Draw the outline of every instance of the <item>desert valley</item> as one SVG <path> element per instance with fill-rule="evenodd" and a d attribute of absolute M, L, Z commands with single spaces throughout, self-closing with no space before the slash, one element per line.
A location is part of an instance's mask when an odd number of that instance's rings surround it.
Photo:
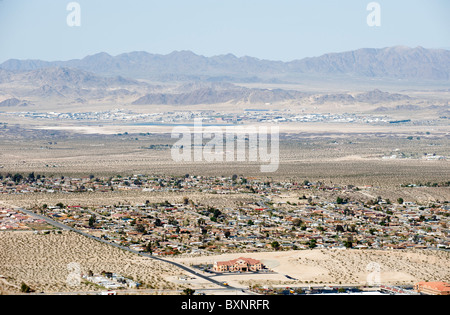
<path fill-rule="evenodd" d="M 450 102 L 450 51 L 397 46 L 383 49 L 366 49 L 288 62 L 269 61 L 231 55 L 204 57 L 185 50 L 162 56 L 139 52 L 113 56 L 102 53 L 71 61 L 10 60 L 0 65 L 0 293 L 97 294 L 112 288 L 119 294 L 181 294 L 192 290 L 208 294 L 281 294 L 286 287 L 297 293 L 323 288 L 378 290 L 382 285 L 403 287 L 411 292 L 418 282 L 450 282 L 450 181 Z M 275 172 L 261 173 L 262 161 L 250 161 L 252 133 L 244 135 L 246 153 L 242 159 L 174 161 L 175 128 L 182 126 L 190 130 L 200 118 L 204 128 L 255 130 L 276 126 L 279 131 L 279 164 Z M 261 272 L 212 272 L 214 263 L 244 258 L 259 260 L 266 268 Z M 198 145 L 205 150 L 212 138 L 204 133 Z M 216 151 L 218 159 L 228 152 Z"/>

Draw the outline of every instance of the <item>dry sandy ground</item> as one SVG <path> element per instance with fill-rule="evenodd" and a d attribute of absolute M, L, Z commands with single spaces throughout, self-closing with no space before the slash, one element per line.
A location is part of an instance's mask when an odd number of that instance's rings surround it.
<path fill-rule="evenodd" d="M 14 208 L 16 207 L 31 208 L 35 206 L 42 206 L 43 204 L 52 205 L 62 202 L 68 206 L 74 206 L 91 207 L 107 205 L 131 205 L 144 204 L 147 200 L 151 203 L 162 203 L 166 201 L 176 204 L 181 204 L 186 196 L 197 204 L 222 208 L 227 207 L 236 207 L 243 203 L 257 202 L 259 199 L 251 195 L 245 194 L 235 194 L 229 195 L 211 194 L 196 192 L 158 192 L 126 191 L 118 191 L 114 192 L 93 192 L 72 194 L 56 193 L 39 193 L 16 195 L 2 195 L 2 200 L 0 200 L 0 205 Z"/>
<path fill-rule="evenodd" d="M 86 238 L 72 232 L 52 233 L 48 235 L 36 235 L 31 232 L 1 232 L 0 240 L 0 294 L 18 293 L 23 282 L 38 292 L 85 292 L 99 290 L 92 285 L 85 282 L 73 288 L 66 283 L 70 275 L 69 263 L 78 263 L 85 275 L 90 269 L 95 273 L 106 271 L 114 272 L 134 279 L 146 284 L 146 289 L 168 290 L 181 289 L 188 287 L 198 289 L 212 287 L 206 283 L 197 279 L 179 282 L 177 278 L 185 273 L 175 267 L 138 256 Z M 385 284 L 413 284 L 419 281 L 450 281 L 450 253 L 441 251 L 423 251 L 329 250 L 306 250 L 302 251 L 275 252 L 244 254 L 229 254 L 191 258 L 177 258 L 176 261 L 189 265 L 234 259 L 240 257 L 247 257 L 262 260 L 265 265 L 275 272 L 270 274 L 246 274 L 216 277 L 216 280 L 227 282 L 233 286 L 243 288 L 256 284 L 269 287 L 274 286 L 341 285 L 366 285 L 369 276 L 379 268 L 380 281 Z M 297 280 L 290 280 L 285 276 L 288 275 Z"/>
<path fill-rule="evenodd" d="M 212 264 L 216 261 L 225 261 L 241 257 L 246 257 L 260 260 L 277 274 L 246 274 L 227 276 L 222 276 L 215 278 L 227 282 L 231 285 L 244 288 L 256 284 L 266 286 L 280 286 L 335 285 L 367 285 L 368 277 L 374 275 L 379 269 L 380 281 L 384 284 L 413 284 L 420 281 L 450 281 L 450 253 L 441 251 L 423 251 L 413 250 L 409 251 L 367 250 L 307 250 L 303 251 L 294 251 L 246 254 L 227 254 L 216 256 L 189 258 L 184 258 L 179 260 L 189 265 L 203 263 Z M 297 280 L 290 280 L 284 276 L 288 275 Z"/>
<path fill-rule="evenodd" d="M 170 145 L 170 139 L 156 139 L 138 136 L 138 141 L 132 136 L 123 137 L 81 136 L 75 139 L 55 139 L 18 141 L 13 139 L 0 141 L 0 175 L 21 173 L 26 175 L 32 173 L 59 176 L 88 176 L 92 174 L 98 177 L 106 176 L 142 174 L 183 176 L 186 174 L 204 176 L 231 176 L 235 174 L 250 177 L 267 177 L 279 180 L 306 180 L 347 184 L 398 187 L 402 184 L 414 183 L 441 182 L 447 181 L 450 168 L 450 161 L 428 161 L 421 158 L 425 152 L 446 156 L 450 156 L 449 140 L 443 138 L 409 141 L 404 138 L 357 139 L 337 140 L 339 144 L 334 143 L 335 138 L 312 140 L 303 139 L 301 135 L 294 140 L 285 140 L 280 145 L 280 166 L 276 173 L 261 173 L 261 166 L 269 163 L 247 162 L 225 162 L 221 163 L 193 162 L 178 163 L 173 161 L 170 150 L 148 150 L 148 146 L 161 144 Z M 390 156 L 395 153 L 399 154 L 397 150 L 408 155 L 414 155 L 414 159 L 382 159 L 383 156 Z"/>
<path fill-rule="evenodd" d="M 194 192 L 153 192 L 131 191 L 116 191 L 114 192 L 92 192 L 72 194 L 56 193 L 36 193 L 17 195 L 3 195 L 0 204 L 5 207 L 19 207 L 27 208 L 40 207 L 45 204 L 50 205 L 55 205 L 61 202 L 65 205 L 70 206 L 95 207 L 106 205 L 111 205 L 120 204 L 131 205 L 144 204 L 147 200 L 151 203 L 161 203 L 167 201 L 176 204 L 182 203 L 185 196 L 197 204 L 216 207 L 220 209 L 227 208 L 236 208 L 243 204 L 253 203 L 261 200 L 260 195 L 250 194 L 235 194 L 225 195 Z M 394 201 L 401 197 L 406 201 L 410 201 L 419 202 L 419 204 L 428 204 L 438 200 L 450 200 L 450 189 L 445 187 L 401 188 L 402 187 L 388 188 L 381 187 L 367 189 L 359 191 L 350 192 L 307 190 L 303 190 L 292 192 L 287 192 L 279 196 L 271 196 L 273 203 L 284 203 L 288 202 L 302 204 L 302 202 L 298 199 L 304 195 L 307 197 L 314 196 L 315 200 L 320 202 L 327 201 L 334 201 L 338 197 L 343 197 L 362 202 L 375 199 L 379 196 Z"/>
<path fill-rule="evenodd" d="M 31 232 L 1 232 L 0 237 L 0 293 L 19 293 L 22 281 L 38 292 L 84 292 L 98 290 L 95 286 L 83 282 L 78 286 L 72 287 L 66 283 L 71 277 L 71 273 L 74 269 L 69 268 L 69 263 L 78 263 L 83 274 L 87 274 L 91 269 L 96 275 L 104 271 L 117 273 L 126 277 L 130 277 L 147 285 L 149 289 L 169 290 L 175 288 L 174 284 L 164 279 L 174 275 L 184 274 L 178 268 L 135 255 L 95 241 L 72 232 L 62 232 L 62 234 L 36 235 Z"/>
<path fill-rule="evenodd" d="M 362 124 L 330 123 L 286 123 L 278 125 L 280 133 L 294 134 L 305 133 L 325 133 L 329 136 L 341 136 L 383 133 L 389 134 L 406 135 L 406 136 L 417 133 L 424 133 L 430 131 L 430 126 L 425 125 L 423 126 L 383 126 Z M 72 125 L 68 124 L 62 125 L 47 125 L 38 125 L 34 128 L 44 130 L 67 131 L 81 134 L 94 135 L 112 135 L 126 132 L 133 134 L 145 133 L 149 132 L 153 134 L 170 134 L 174 131 L 174 126 L 166 125 L 138 125 L 126 124 L 122 125 L 118 124 L 112 125 Z M 448 126 L 437 126 L 432 127 L 433 135 L 448 135 L 449 130 Z M 273 127 L 273 124 L 265 124 L 261 123 L 249 126 L 262 126 Z"/>

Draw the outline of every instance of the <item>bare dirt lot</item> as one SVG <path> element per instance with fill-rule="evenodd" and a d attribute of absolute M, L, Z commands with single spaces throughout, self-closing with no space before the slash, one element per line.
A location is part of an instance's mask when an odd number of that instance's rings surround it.
<path fill-rule="evenodd" d="M 227 254 L 216 256 L 176 259 L 188 265 L 211 264 L 218 261 L 224 261 L 244 257 L 261 260 L 270 269 L 276 274 L 245 274 L 223 275 L 215 278 L 235 286 L 244 288 L 252 285 L 271 286 L 290 286 L 327 285 L 333 286 L 346 285 L 368 285 L 368 278 L 375 270 L 376 265 L 380 273 L 380 280 L 383 284 L 410 285 L 418 282 L 434 279 L 450 280 L 450 253 L 441 251 L 420 251 L 416 250 L 406 251 L 372 250 L 324 250 L 316 249 L 311 250 L 261 253 L 233 254 Z M 286 278 L 287 274 L 291 279 Z"/>
<path fill-rule="evenodd" d="M 165 280 L 166 277 L 184 273 L 182 271 L 170 265 L 143 258 L 110 246 L 94 241 L 72 232 L 51 233 L 47 235 L 37 235 L 32 232 L 0 232 L 0 276 L 0 293 L 19 293 L 23 282 L 37 292 L 80 292 L 97 291 L 102 290 L 91 283 L 83 281 L 75 287 L 70 286 L 67 281 L 71 272 L 68 264 L 73 263 L 79 264 L 82 273 L 87 274 L 90 270 L 95 274 L 99 274 L 104 271 L 116 273 L 143 283 L 146 289 L 170 290 L 175 288 L 174 284 Z"/>

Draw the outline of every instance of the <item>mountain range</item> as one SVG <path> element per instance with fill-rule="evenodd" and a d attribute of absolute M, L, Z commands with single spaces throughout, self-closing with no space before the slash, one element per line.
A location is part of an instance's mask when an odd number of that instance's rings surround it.
<path fill-rule="evenodd" d="M 85 104 L 89 101 L 109 101 L 139 105 L 189 105 L 204 104 L 235 103 L 261 104 L 303 100 L 310 101 L 314 104 L 335 103 L 347 104 L 364 103 L 372 104 L 411 100 L 407 95 L 384 92 L 378 89 L 353 95 L 348 93 L 314 94 L 293 90 L 275 89 L 249 88 L 226 82 L 191 82 L 174 85 L 155 85 L 132 79 L 127 79 L 120 76 L 103 76 L 82 70 L 67 68 L 54 67 L 27 71 L 16 71 L 0 70 L 0 92 L 10 96 L 0 100 L 0 107 L 22 107 L 41 102 L 56 101 L 63 104 Z"/>
<path fill-rule="evenodd" d="M 127 79 L 120 76 L 114 77 L 106 77 L 94 74 L 93 73 L 73 68 L 59 67 L 50 67 L 46 68 L 40 68 L 35 70 L 15 72 L 2 70 L 0 73 L 0 83 L 12 81 L 19 81 L 25 83 L 40 85 L 50 85 L 52 86 L 64 84 L 69 84 L 80 87 L 93 88 L 93 87 L 100 88 L 104 88 L 114 86 L 119 86 L 136 85 L 141 84 L 137 81 L 132 79 Z"/>
<path fill-rule="evenodd" d="M 310 93 L 293 90 L 253 88 L 235 84 L 245 82 L 299 82 L 315 76 L 325 86 L 327 79 L 334 78 L 346 82 L 368 79 L 377 82 L 384 79 L 422 82 L 433 81 L 445 86 L 450 79 L 450 50 L 428 50 L 421 47 L 411 48 L 398 46 L 384 49 L 362 49 L 350 52 L 329 54 L 318 57 L 288 62 L 261 60 L 250 57 L 239 58 L 231 54 L 212 57 L 199 56 L 189 51 L 174 52 L 168 55 L 156 55 L 143 52 L 134 52 L 113 57 L 105 53 L 101 53 L 78 60 L 63 61 L 19 60 L 9 60 L 0 65 L 0 107 L 5 108 L 29 106 L 43 102 L 55 101 L 59 104 L 87 104 L 91 101 L 144 105 L 183 105 L 233 103 L 261 104 L 295 101 L 320 105 L 329 103 L 348 104 L 364 103 L 369 104 L 410 101 L 410 97 L 406 95 L 384 92 L 372 85 L 371 90 L 354 94 L 347 92 Z M 167 82 L 171 84 L 153 85 L 141 79 Z"/>
<path fill-rule="evenodd" d="M 396 79 L 420 82 L 424 80 L 437 81 L 450 81 L 450 51 L 441 49 L 426 49 L 422 47 L 411 48 L 402 46 L 396 46 L 379 49 L 361 49 L 347 52 L 326 54 L 318 57 L 306 58 L 289 62 L 262 60 L 251 57 L 237 57 L 231 54 L 209 57 L 201 56 L 189 51 L 177 51 L 166 55 L 152 54 L 145 52 L 133 52 L 112 56 L 106 53 L 101 53 L 74 60 L 64 61 L 23 60 L 11 59 L 0 65 L 0 81 L 8 77 L 8 72 L 16 72 L 32 71 L 49 68 L 67 68 L 85 71 L 98 75 L 115 77 L 119 80 L 128 80 L 122 78 L 143 79 L 165 82 L 173 81 L 246 82 L 297 82 L 306 76 L 333 77 L 340 77 L 352 79 L 366 78 L 371 79 Z"/>

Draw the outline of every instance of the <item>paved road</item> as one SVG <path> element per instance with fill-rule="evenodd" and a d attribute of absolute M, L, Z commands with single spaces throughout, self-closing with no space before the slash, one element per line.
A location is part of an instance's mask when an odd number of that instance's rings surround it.
<path fill-rule="evenodd" d="M 199 273 L 193 269 L 181 264 L 171 261 L 167 260 L 148 254 L 139 252 L 118 244 L 109 242 L 105 240 L 73 228 L 44 216 L 35 213 L 21 208 L 16 206 L 16 210 L 45 221 L 50 224 L 54 226 L 63 230 L 68 230 L 89 238 L 106 244 L 132 253 L 140 256 L 156 260 L 161 262 L 170 264 L 179 268 L 195 276 L 205 280 L 221 287 L 228 292 L 232 293 L 233 292 L 241 289 L 233 288 L 235 287 L 226 286 L 222 283 L 204 275 Z"/>
<path fill-rule="evenodd" d="M 52 296 L 63 295 L 101 295 L 102 293 L 113 292 L 117 293 L 117 295 L 128 295 L 132 294 L 141 295 L 168 295 L 173 294 L 180 295 L 184 292 L 180 290 L 156 290 L 152 289 L 132 290 L 128 290 L 115 290 L 105 291 L 107 290 L 101 292 L 97 291 L 88 291 L 68 292 L 48 293 L 42 292 L 24 293 L 20 295 L 48 295 Z M 226 292 L 226 295 L 249 295 L 248 291 L 244 293 L 242 290 L 226 290 L 226 291 L 222 288 L 208 288 L 206 289 L 197 289 L 195 293 L 200 295 L 205 294 L 211 294 L 222 295 Z M 249 293 L 253 295 L 253 292 Z"/>

